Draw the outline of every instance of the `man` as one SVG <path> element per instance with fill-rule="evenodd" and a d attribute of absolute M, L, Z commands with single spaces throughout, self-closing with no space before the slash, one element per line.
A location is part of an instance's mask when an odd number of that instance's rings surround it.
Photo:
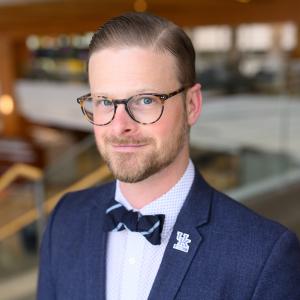
<path fill-rule="evenodd" d="M 38 300 L 147 299 L 156 300 L 180 299 L 195 300 L 237 299 L 292 300 L 300 299 L 300 246 L 295 234 L 284 227 L 258 215 L 209 186 L 198 173 L 189 158 L 189 130 L 198 119 L 201 109 L 201 98 L 200 85 L 195 82 L 195 53 L 190 40 L 180 28 L 165 19 L 142 13 L 128 13 L 107 22 L 95 33 L 90 44 L 90 53 L 88 67 L 91 93 L 78 99 L 84 114 L 94 126 L 96 141 L 100 152 L 117 180 L 102 186 L 68 194 L 59 202 L 50 219 L 42 245 L 38 292 Z"/>

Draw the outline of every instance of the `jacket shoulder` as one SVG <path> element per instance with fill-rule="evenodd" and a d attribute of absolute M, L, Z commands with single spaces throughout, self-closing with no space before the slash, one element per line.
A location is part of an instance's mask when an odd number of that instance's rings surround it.
<path fill-rule="evenodd" d="M 267 218 L 259 214 L 251 209 L 247 207 L 243 204 L 220 192 L 214 191 L 213 195 L 211 221 L 215 223 L 216 227 L 229 232 L 240 232 L 244 236 L 249 238 L 249 234 L 255 234 L 255 238 L 256 240 L 260 238 L 263 240 L 274 237 L 279 236 L 283 233 L 288 230 L 285 226 L 273 220 Z"/>
<path fill-rule="evenodd" d="M 258 214 L 237 201 L 232 199 L 228 196 L 216 191 L 213 197 L 210 219 L 210 232 L 213 237 L 214 242 L 210 246 L 216 247 L 215 243 L 226 247 L 226 251 L 231 254 L 231 259 L 237 263 L 243 263 L 250 270 L 258 270 L 267 263 L 268 259 L 277 249 L 283 239 L 285 242 L 285 246 L 293 250 L 298 258 L 300 257 L 300 248 L 299 241 L 296 234 L 283 225 Z M 224 266 L 229 261 L 224 256 Z M 284 260 L 284 254 L 280 259 Z M 281 249 L 283 253 L 285 252 Z"/>
<path fill-rule="evenodd" d="M 88 215 L 92 210 L 97 209 L 100 213 L 105 210 L 107 204 L 115 194 L 115 182 L 111 182 L 94 187 L 73 192 L 66 193 L 58 202 L 55 207 L 51 214 L 50 219 L 48 222 L 48 227 L 53 228 L 64 228 L 68 226 L 72 227 L 72 226 L 76 224 L 80 226 L 84 223 Z"/>
<path fill-rule="evenodd" d="M 104 205 L 111 197 L 114 197 L 115 189 L 115 182 L 110 182 L 105 184 L 94 187 L 67 193 L 60 199 L 57 205 L 60 210 L 62 206 L 65 209 L 73 211 L 74 210 L 82 210 L 89 209 L 92 207 L 96 206 L 100 207 Z"/>

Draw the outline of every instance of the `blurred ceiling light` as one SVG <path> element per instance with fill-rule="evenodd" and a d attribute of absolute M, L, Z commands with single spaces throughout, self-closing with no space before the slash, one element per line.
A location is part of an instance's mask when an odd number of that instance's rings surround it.
<path fill-rule="evenodd" d="M 269 51 L 272 47 L 272 24 L 263 24 L 255 23 L 253 24 L 246 24 L 240 25 L 237 29 L 237 46 L 239 50 L 244 51 Z"/>
<path fill-rule="evenodd" d="M 209 52 L 220 51 L 227 51 L 230 49 L 231 45 L 232 34 L 231 30 L 229 26 L 204 26 L 202 27 L 195 27 L 193 31 L 192 37 L 195 48 L 198 51 L 205 51 Z"/>
<path fill-rule="evenodd" d="M 251 0 L 235 0 L 238 2 L 245 4 L 251 2 Z"/>
<path fill-rule="evenodd" d="M 40 47 L 40 42 L 38 37 L 34 35 L 29 36 L 26 40 L 26 44 L 28 48 L 29 49 L 33 51 L 39 49 Z"/>
<path fill-rule="evenodd" d="M 290 22 L 282 24 L 281 43 L 281 45 L 284 50 L 290 51 L 296 48 L 297 46 L 297 25 L 293 23 Z"/>
<path fill-rule="evenodd" d="M 0 96 L 0 113 L 2 113 L 4 115 L 8 115 L 12 113 L 14 109 L 14 103 L 13 99 L 10 95 L 6 94 Z"/>
<path fill-rule="evenodd" d="M 136 0 L 134 3 L 134 10 L 137 12 L 145 12 L 147 9 L 147 2 L 144 0 Z"/>

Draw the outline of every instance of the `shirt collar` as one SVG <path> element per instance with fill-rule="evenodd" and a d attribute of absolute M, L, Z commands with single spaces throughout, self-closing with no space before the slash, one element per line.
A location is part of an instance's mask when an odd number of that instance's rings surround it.
<path fill-rule="evenodd" d="M 143 215 L 156 214 L 165 214 L 165 221 L 162 233 L 162 241 L 167 237 L 168 237 L 172 230 L 175 223 L 180 210 L 189 192 L 193 182 L 195 173 L 194 165 L 190 159 L 188 165 L 183 175 L 179 180 L 169 191 L 147 205 L 138 211 Z M 116 188 L 115 199 L 122 204 L 129 210 L 133 209 L 131 205 L 123 195 L 120 189 L 119 182 L 117 179 Z"/>

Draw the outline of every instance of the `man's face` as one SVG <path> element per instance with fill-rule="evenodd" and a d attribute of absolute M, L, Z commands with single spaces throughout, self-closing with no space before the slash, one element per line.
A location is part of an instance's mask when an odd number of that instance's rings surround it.
<path fill-rule="evenodd" d="M 94 129 L 97 145 L 102 156 L 108 165 L 115 177 L 121 181 L 132 183 L 141 181 L 188 155 L 188 125 L 185 105 L 183 100 L 184 94 L 182 93 L 166 100 L 162 117 L 154 124 L 143 125 L 132 120 L 125 110 L 124 104 L 119 105 L 114 119 L 110 124 L 103 126 L 94 126 Z M 122 99 L 145 92 L 168 93 L 175 91 L 181 87 L 177 79 L 175 60 L 172 55 L 159 53 L 147 48 L 128 47 L 126 48 L 107 48 L 94 53 L 91 57 L 89 63 L 89 77 L 91 93 L 104 96 L 113 99 Z"/>

